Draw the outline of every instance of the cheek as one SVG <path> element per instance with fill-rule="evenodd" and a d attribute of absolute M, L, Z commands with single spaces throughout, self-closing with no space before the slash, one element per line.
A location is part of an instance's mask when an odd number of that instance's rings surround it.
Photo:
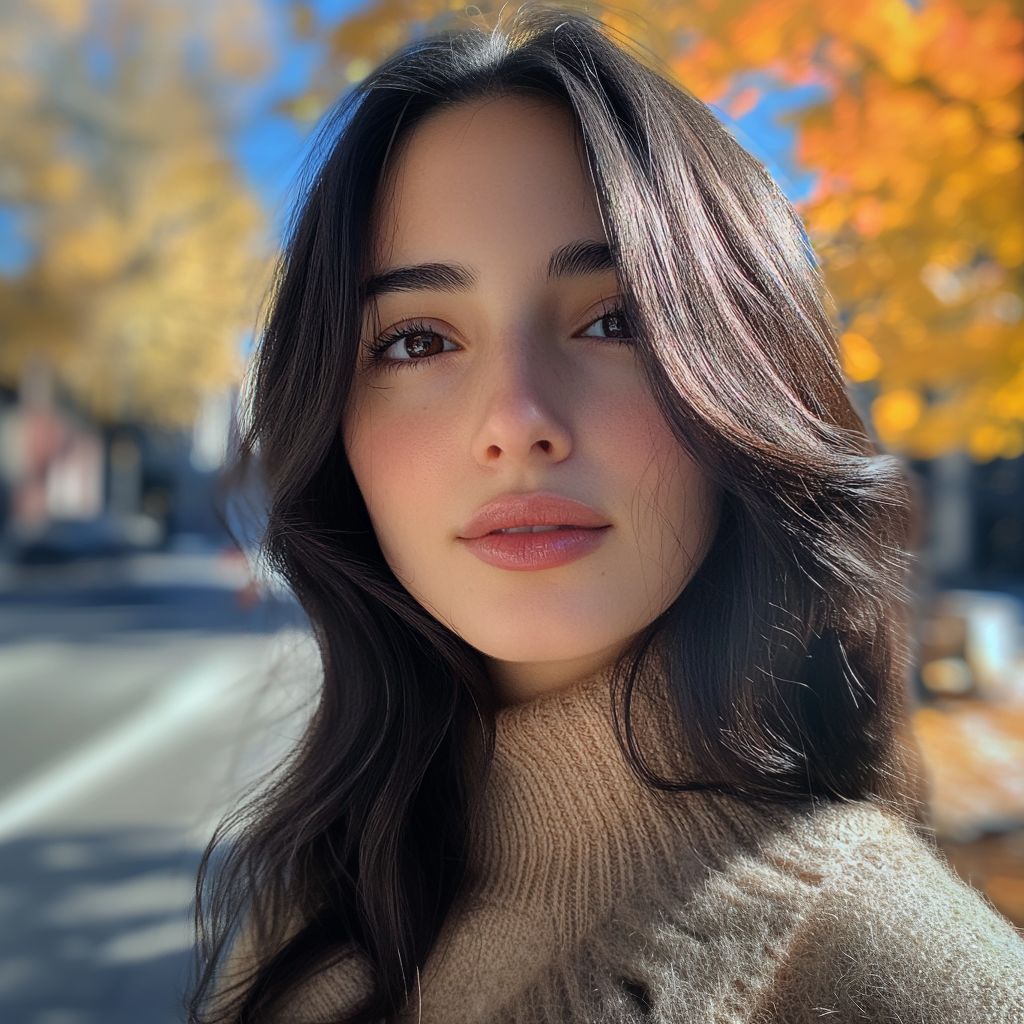
<path fill-rule="evenodd" d="M 385 390 L 377 394 L 363 392 L 354 396 L 350 412 L 346 415 L 344 432 L 346 452 L 386 559 L 400 576 L 412 568 L 410 563 L 427 532 L 436 532 L 438 523 L 447 523 L 450 511 L 446 498 L 452 494 L 455 427 L 449 405 L 439 406 L 422 403 L 402 403 L 388 398 Z"/>
<path fill-rule="evenodd" d="M 635 388 L 607 396 L 589 428 L 602 466 L 615 480 L 615 491 L 629 508 L 625 518 L 632 529 L 638 568 L 648 582 L 674 598 L 697 569 L 709 547 L 717 526 L 720 501 L 718 489 L 682 448 L 647 389 L 638 383 Z"/>

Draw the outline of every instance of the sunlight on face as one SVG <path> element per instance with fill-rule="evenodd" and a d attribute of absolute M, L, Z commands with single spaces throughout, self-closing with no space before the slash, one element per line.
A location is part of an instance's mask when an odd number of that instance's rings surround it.
<path fill-rule="evenodd" d="M 396 155 L 377 210 L 376 264 L 369 282 L 363 357 L 344 420 L 345 447 L 385 556 L 400 581 L 430 612 L 491 659 L 492 674 L 504 700 L 520 700 L 566 686 L 604 666 L 679 595 L 707 550 L 717 518 L 717 493 L 679 445 L 660 415 L 632 345 L 599 213 L 569 113 L 544 99 L 504 97 L 447 108 L 420 125 Z"/>

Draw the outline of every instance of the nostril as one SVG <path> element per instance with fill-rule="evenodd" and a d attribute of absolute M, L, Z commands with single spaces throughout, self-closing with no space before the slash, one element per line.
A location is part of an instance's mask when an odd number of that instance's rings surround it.
<path fill-rule="evenodd" d="M 552 449 L 552 445 L 550 441 L 546 440 L 541 440 L 536 443 L 544 453 L 549 454 Z"/>
<path fill-rule="evenodd" d="M 488 458 L 493 459 L 497 459 L 501 454 L 501 448 L 496 445 L 490 445 L 487 450 L 487 454 Z"/>

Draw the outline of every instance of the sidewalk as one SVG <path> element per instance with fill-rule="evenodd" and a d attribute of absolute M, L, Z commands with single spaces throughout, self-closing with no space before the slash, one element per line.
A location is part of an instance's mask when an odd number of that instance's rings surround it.
<path fill-rule="evenodd" d="M 1024 927 L 1024 705 L 946 700 L 918 710 L 913 716 L 913 731 L 918 743 L 929 787 L 931 817 L 941 847 L 960 876 L 986 894 L 993 904 L 1018 927 Z"/>

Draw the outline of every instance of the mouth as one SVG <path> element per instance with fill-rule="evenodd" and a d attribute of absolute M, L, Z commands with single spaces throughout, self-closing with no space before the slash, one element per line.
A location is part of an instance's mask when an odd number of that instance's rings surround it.
<path fill-rule="evenodd" d="M 540 525 L 504 528 L 490 532 L 493 534 L 541 533 L 562 530 L 567 530 L 577 528 L 566 524 L 560 524 L 558 525 Z"/>
<path fill-rule="evenodd" d="M 608 519 L 586 504 L 556 494 L 507 495 L 483 506 L 464 527 L 458 539 L 468 550 L 487 564 L 508 570 L 523 571 L 555 568 L 579 560 L 597 549 L 611 532 L 612 526 Z"/>

